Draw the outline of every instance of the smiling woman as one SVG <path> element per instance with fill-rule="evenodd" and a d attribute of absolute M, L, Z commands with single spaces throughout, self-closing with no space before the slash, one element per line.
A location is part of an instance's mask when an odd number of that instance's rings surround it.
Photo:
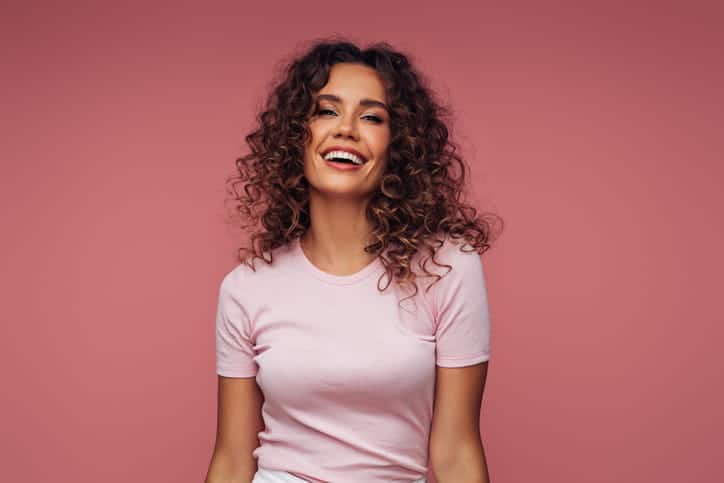
<path fill-rule="evenodd" d="M 229 179 L 238 211 L 251 234 L 250 245 L 239 249 L 239 263 L 221 281 L 216 318 L 216 359 L 219 399 L 216 443 L 206 482 L 425 482 L 430 465 L 439 482 L 488 482 L 488 470 L 479 430 L 480 407 L 490 353 L 490 325 L 485 277 L 481 257 L 493 240 L 492 222 L 464 203 L 462 195 L 468 168 L 449 138 L 440 107 L 407 57 L 383 42 L 364 49 L 346 41 L 320 41 L 289 64 L 259 117 L 261 126 L 246 137 L 251 152 L 237 159 L 238 176 Z"/>
<path fill-rule="evenodd" d="M 312 198 L 336 193 L 349 197 L 354 196 L 361 200 L 370 196 L 378 186 L 386 167 L 386 160 L 390 139 L 390 128 L 385 101 L 386 95 L 383 80 L 374 68 L 354 63 L 339 63 L 331 67 L 328 82 L 316 96 L 314 111 L 308 122 L 311 139 L 305 149 L 304 175 L 310 186 L 310 206 L 320 206 Z M 355 175 L 339 176 L 338 171 Z M 359 201 L 355 201 L 356 206 L 365 206 Z"/>

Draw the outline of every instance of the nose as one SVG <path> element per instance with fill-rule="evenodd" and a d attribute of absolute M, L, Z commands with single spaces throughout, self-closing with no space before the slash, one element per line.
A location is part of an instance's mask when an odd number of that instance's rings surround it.
<path fill-rule="evenodd" d="M 335 128 L 334 133 L 335 137 L 341 137 L 339 136 L 348 137 L 356 140 L 358 135 L 357 130 L 357 126 L 353 115 L 347 116 L 341 115 L 343 116 L 339 116 L 339 122 Z"/>

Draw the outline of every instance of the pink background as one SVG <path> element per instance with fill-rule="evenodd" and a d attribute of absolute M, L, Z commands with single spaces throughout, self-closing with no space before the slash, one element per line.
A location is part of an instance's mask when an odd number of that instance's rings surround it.
<path fill-rule="evenodd" d="M 497 212 L 508 222 L 501 241 L 485 257 L 493 322 L 493 352 L 481 423 L 493 483 L 550 482 L 714 483 L 724 480 L 720 438 L 724 432 L 722 373 L 722 245 L 724 240 L 722 142 L 722 12 L 712 5 L 662 6 L 532 2 L 507 7 L 448 3 L 367 2 L 156 3 L 84 2 L 2 4 L 0 36 L 3 71 L 0 90 L 2 295 L 0 480 L 4 481 L 119 482 L 200 482 L 205 474 L 214 441 L 216 400 L 213 322 L 219 280 L 234 266 L 235 230 L 224 225 L 224 184 L 278 62 L 292 54 L 299 42 L 339 32 L 361 42 L 386 40 L 409 54 L 457 115 L 452 131 L 473 169 L 473 189 L 477 206 Z"/>

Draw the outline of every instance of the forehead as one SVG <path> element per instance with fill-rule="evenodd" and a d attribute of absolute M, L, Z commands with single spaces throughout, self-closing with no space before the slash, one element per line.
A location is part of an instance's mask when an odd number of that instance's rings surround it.
<path fill-rule="evenodd" d="M 386 97 L 384 85 L 381 77 L 377 71 L 370 67 L 364 65 L 348 63 L 342 63 L 332 66 L 327 84 L 319 92 L 324 93 L 334 94 L 340 97 L 345 101 L 355 102 L 359 99 L 364 98 L 369 98 L 385 102 Z"/>

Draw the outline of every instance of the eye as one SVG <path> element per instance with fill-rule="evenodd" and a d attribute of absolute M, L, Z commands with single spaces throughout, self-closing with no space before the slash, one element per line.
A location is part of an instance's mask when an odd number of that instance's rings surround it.
<path fill-rule="evenodd" d="M 330 109 L 324 108 L 317 108 L 315 115 L 316 114 L 321 116 L 324 115 L 336 115 L 336 112 Z M 384 120 L 378 116 L 370 114 L 362 117 L 366 119 L 370 119 L 373 123 L 377 124 L 381 124 Z"/>

